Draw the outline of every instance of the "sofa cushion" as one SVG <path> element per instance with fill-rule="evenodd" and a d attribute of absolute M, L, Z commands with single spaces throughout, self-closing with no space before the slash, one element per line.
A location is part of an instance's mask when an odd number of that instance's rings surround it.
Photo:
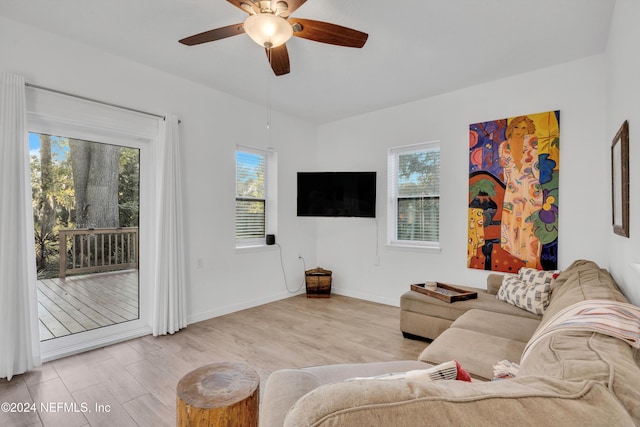
<path fill-rule="evenodd" d="M 586 378 L 603 383 L 613 392 L 640 426 L 640 390 L 638 386 L 640 382 L 640 369 L 634 361 L 634 349 L 622 340 L 598 333 L 590 332 L 567 331 L 553 334 L 546 337 L 530 350 L 527 357 L 521 362 L 517 377 L 536 376 L 543 375 L 569 381 L 579 381 Z"/>
<path fill-rule="evenodd" d="M 285 415 L 296 401 L 309 392 L 325 384 L 344 381 L 355 376 L 374 376 L 392 372 L 399 372 L 429 368 L 431 365 L 414 360 L 350 364 L 336 364 L 295 369 L 283 369 L 275 371 L 269 376 L 265 384 L 264 391 L 260 399 L 261 404 L 260 413 L 260 427 L 282 427 Z"/>
<path fill-rule="evenodd" d="M 489 380 L 493 379 L 493 365 L 498 361 L 504 359 L 515 361 L 519 360 L 526 343 L 471 330 L 456 328 L 450 328 L 444 332 L 421 353 L 418 359 L 426 363 L 439 364 L 454 359 L 458 360 L 468 373 L 476 379 Z"/>
<path fill-rule="evenodd" d="M 602 382 L 614 393 L 640 425 L 640 388 L 640 369 L 634 359 L 634 349 L 623 340 L 596 332 L 566 329 L 555 332 L 539 340 L 528 352 L 526 357 L 521 361 L 518 377 L 535 376 L 543 375 L 569 381 L 577 381 L 587 378 Z M 543 328 L 557 314 L 564 309 L 576 303 L 591 299 L 602 299 L 623 302 L 628 302 L 608 272 L 599 268 L 594 262 L 579 260 L 559 275 L 553 287 L 551 301 L 539 327 Z"/>
<path fill-rule="evenodd" d="M 611 276 L 606 270 L 600 269 L 598 265 L 591 261 L 579 260 L 574 262 L 571 266 L 558 275 L 552 285 L 551 296 L 551 300 L 543 318 L 541 326 L 553 316 L 565 308 L 578 302 L 590 299 L 611 300 L 622 302 L 628 302 Z"/>
<path fill-rule="evenodd" d="M 577 303 L 592 299 L 628 302 L 606 270 L 602 270 L 594 263 L 590 261 L 578 260 L 557 277 L 553 287 L 551 302 L 535 333 L 541 330 L 563 310 Z M 551 368 L 538 359 L 548 357 L 543 354 L 547 352 L 554 353 L 554 360 L 558 363 L 557 357 L 561 356 L 569 363 L 573 363 L 572 360 L 584 362 L 588 358 L 602 359 L 585 345 L 592 332 L 575 332 L 570 330 L 557 332 L 538 344 L 529 352 L 533 354 L 525 359 L 521 367 L 522 371 L 530 375 L 538 375 L 545 374 Z M 563 366 L 555 364 L 554 369 Z M 556 354 L 561 349 L 568 350 Z M 575 351 L 578 347 L 582 350 Z"/>
<path fill-rule="evenodd" d="M 313 426 L 317 427 L 358 426 L 393 426 L 418 427 L 426 425 L 441 426 L 532 426 L 536 425 L 555 426 L 598 426 L 603 425 L 632 426 L 633 421 L 616 398 L 600 383 L 592 381 L 568 382 L 550 378 L 534 378 L 531 377 L 489 382 L 436 381 L 432 382 L 397 380 L 376 382 L 374 387 L 370 381 L 356 381 L 328 384 L 312 391 L 297 401 L 288 413 L 284 422 L 285 427 Z"/>
<path fill-rule="evenodd" d="M 496 273 L 492 273 L 487 276 L 487 293 L 494 295 L 497 295 L 498 291 L 502 284 L 502 281 L 505 275 Z"/>
<path fill-rule="evenodd" d="M 474 309 L 469 311 L 456 320 L 450 327 L 457 328 L 480 332 L 490 335 L 527 343 L 540 323 L 540 319 L 534 319 L 491 312 L 483 310 Z"/>

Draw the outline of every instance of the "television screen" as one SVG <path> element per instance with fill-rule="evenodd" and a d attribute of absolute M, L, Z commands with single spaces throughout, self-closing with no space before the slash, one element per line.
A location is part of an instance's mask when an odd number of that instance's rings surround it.
<path fill-rule="evenodd" d="M 376 172 L 298 172 L 297 179 L 297 215 L 302 217 L 306 216 L 317 217 L 375 217 L 376 191 Z"/>

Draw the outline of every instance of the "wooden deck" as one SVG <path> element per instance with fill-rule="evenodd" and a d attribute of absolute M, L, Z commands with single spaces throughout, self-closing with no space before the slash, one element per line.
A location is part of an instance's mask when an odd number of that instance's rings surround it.
<path fill-rule="evenodd" d="M 139 315 L 138 270 L 128 270 L 121 272 L 103 273 L 69 277 L 65 279 L 54 278 L 38 280 L 37 284 L 40 337 L 42 341 L 132 320 L 137 319 Z"/>

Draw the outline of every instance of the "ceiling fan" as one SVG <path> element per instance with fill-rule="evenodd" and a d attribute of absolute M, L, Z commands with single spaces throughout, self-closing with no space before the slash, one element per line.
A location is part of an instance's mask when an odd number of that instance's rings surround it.
<path fill-rule="evenodd" d="M 290 73 L 290 65 L 288 51 L 285 43 L 293 36 L 334 45 L 359 48 L 363 47 L 367 40 L 368 34 L 338 25 L 314 20 L 298 18 L 293 18 L 289 16 L 307 1 L 305 0 L 285 0 L 262 1 L 256 0 L 226 0 L 230 3 L 249 14 L 244 22 L 207 31 L 179 40 L 180 43 L 190 46 L 197 45 L 230 37 L 244 33 L 248 34 L 256 43 L 265 48 L 269 62 L 274 73 L 278 76 Z"/>

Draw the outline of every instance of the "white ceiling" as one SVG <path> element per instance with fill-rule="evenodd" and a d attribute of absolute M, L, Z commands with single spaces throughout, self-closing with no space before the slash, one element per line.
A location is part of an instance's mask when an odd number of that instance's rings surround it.
<path fill-rule="evenodd" d="M 369 39 L 363 49 L 344 48 L 293 37 L 287 44 L 291 63 L 291 74 L 273 77 L 264 50 L 244 35 L 192 47 L 179 44 L 179 39 L 207 30 L 242 22 L 247 15 L 225 0 L 0 0 L 1 16 L 61 35 L 259 104 L 267 104 L 267 86 L 271 86 L 271 107 L 319 124 L 546 67 L 603 52 L 606 46 L 615 0 L 408 0 L 401 2 L 378 0 L 309 0 L 292 16 L 335 23 L 369 33 Z"/>

